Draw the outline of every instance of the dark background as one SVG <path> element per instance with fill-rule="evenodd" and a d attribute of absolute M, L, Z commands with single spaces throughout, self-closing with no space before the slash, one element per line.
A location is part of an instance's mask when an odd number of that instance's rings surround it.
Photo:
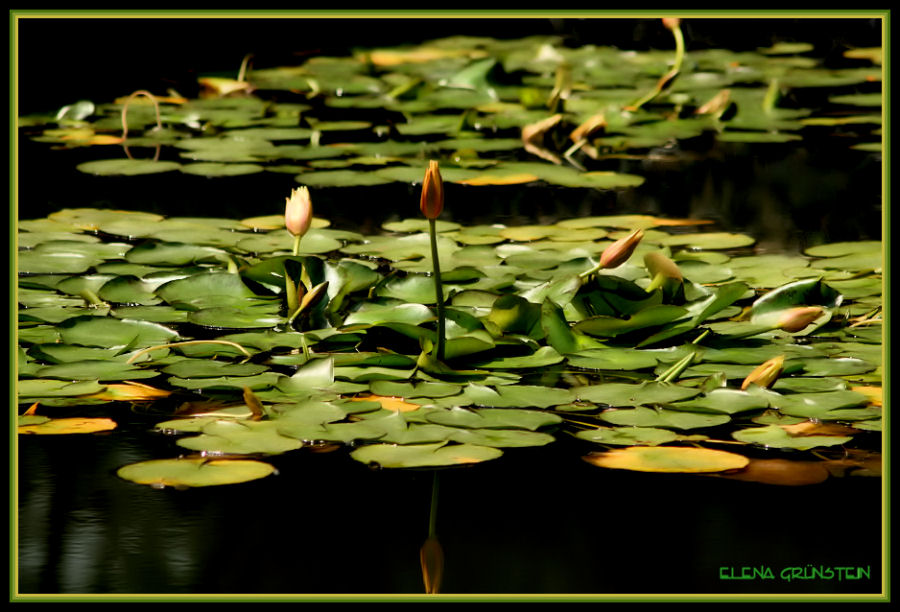
<path fill-rule="evenodd" d="M 63 105 L 85 98 L 101 103 L 143 88 L 159 94 L 172 87 L 189 98 L 196 88 L 196 77 L 214 74 L 236 78 L 243 56 L 252 52 L 256 68 L 297 64 L 308 54 L 345 55 L 349 49 L 412 44 L 443 37 L 459 35 L 516 38 L 532 35 L 560 35 L 572 46 L 591 44 L 629 49 L 673 49 L 672 35 L 662 25 L 657 12 L 640 19 L 603 16 L 588 18 L 480 18 L 475 10 L 469 18 L 375 16 L 358 18 L 349 10 L 346 18 L 267 18 L 263 17 L 199 18 L 107 18 L 99 17 L 43 18 L 23 17 L 16 22 L 19 113 L 54 112 Z M 748 50 L 783 42 L 809 42 L 817 45 L 813 55 L 837 63 L 846 48 L 881 45 L 881 19 L 847 16 L 826 18 L 684 18 L 682 25 L 688 50 L 724 46 L 733 50 Z"/>

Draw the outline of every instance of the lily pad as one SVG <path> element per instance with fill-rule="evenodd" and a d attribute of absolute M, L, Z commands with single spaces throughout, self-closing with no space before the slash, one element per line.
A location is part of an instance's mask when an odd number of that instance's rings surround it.
<path fill-rule="evenodd" d="M 205 457 L 188 457 L 190 458 L 150 460 L 124 466 L 117 471 L 117 475 L 121 478 L 156 488 L 162 488 L 169 486 L 176 488 L 210 486 L 241 483 L 263 478 L 276 472 L 274 466 L 260 461 L 228 459 L 212 459 Z"/>
<path fill-rule="evenodd" d="M 749 459 L 741 455 L 724 451 L 700 448 L 659 446 L 655 447 L 646 447 L 636 446 L 599 453 L 591 453 L 583 458 L 590 463 L 602 467 L 647 472 L 678 473 L 710 473 L 743 468 L 749 463 Z"/>
<path fill-rule="evenodd" d="M 363 446 L 351 452 L 351 457 L 363 463 L 384 468 L 419 468 L 474 464 L 498 458 L 502 455 L 502 451 L 496 448 L 471 444 L 452 444 L 437 443 L 433 444 L 413 445 L 372 444 Z"/>

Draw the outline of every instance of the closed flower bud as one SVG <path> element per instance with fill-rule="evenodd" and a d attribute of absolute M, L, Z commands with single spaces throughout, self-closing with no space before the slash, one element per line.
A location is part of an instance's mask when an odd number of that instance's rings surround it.
<path fill-rule="evenodd" d="M 768 388 L 773 384 L 782 371 L 785 357 L 783 355 L 771 359 L 765 362 L 752 371 L 746 378 L 741 385 L 741 389 L 745 390 L 752 384 Z"/>
<path fill-rule="evenodd" d="M 804 329 L 824 312 L 824 308 L 817 306 L 804 306 L 791 308 L 782 313 L 777 322 L 776 327 L 784 331 L 791 333 L 795 333 Z"/>
<path fill-rule="evenodd" d="M 312 206 L 308 188 L 305 185 L 293 190 L 290 197 L 286 199 L 285 222 L 286 227 L 293 236 L 303 236 L 308 230 L 311 224 L 312 218 Z"/>
<path fill-rule="evenodd" d="M 680 18 L 674 17 L 668 17 L 666 18 L 662 18 L 662 22 L 665 27 L 670 30 L 674 30 L 680 26 Z"/>
<path fill-rule="evenodd" d="M 643 237 L 643 230 L 637 229 L 627 236 L 618 240 L 604 250 L 600 258 L 600 267 L 604 269 L 613 268 L 617 267 L 628 260 Z"/>
<path fill-rule="evenodd" d="M 444 198 L 443 193 L 443 185 L 437 161 L 431 160 L 423 181 L 420 204 L 420 208 L 425 217 L 429 219 L 436 219 L 441 213 L 443 209 Z"/>

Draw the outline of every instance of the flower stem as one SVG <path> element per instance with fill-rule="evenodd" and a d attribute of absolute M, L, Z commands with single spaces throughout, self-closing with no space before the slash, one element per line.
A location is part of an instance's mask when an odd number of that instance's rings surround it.
<path fill-rule="evenodd" d="M 429 228 L 431 248 L 435 285 L 435 292 L 437 305 L 438 323 L 436 351 L 435 355 L 438 361 L 443 361 L 444 349 L 445 323 L 444 302 L 441 277 L 438 256 L 436 229 L 436 219 L 429 219 Z"/>
<path fill-rule="evenodd" d="M 293 248 L 292 253 L 295 257 L 299 255 L 299 247 L 302 236 L 303 235 L 295 235 L 294 238 Z"/>
<path fill-rule="evenodd" d="M 432 488 L 430 509 L 429 516 L 428 538 L 436 538 L 436 523 L 438 499 L 438 472 L 436 469 L 433 474 Z"/>

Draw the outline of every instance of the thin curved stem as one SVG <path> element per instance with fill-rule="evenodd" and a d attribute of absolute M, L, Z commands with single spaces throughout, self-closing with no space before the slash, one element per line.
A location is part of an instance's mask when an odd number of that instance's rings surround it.
<path fill-rule="evenodd" d="M 121 115 L 122 127 L 122 134 L 121 138 L 126 155 L 130 159 L 132 159 L 128 146 L 124 144 L 127 138 L 128 131 L 127 116 L 129 106 L 132 100 L 141 95 L 148 97 L 154 105 L 155 113 L 156 117 L 157 129 L 162 129 L 161 116 L 158 102 L 153 94 L 145 90 L 137 90 L 128 96 L 123 106 Z M 154 161 L 157 161 L 160 154 L 160 146 L 157 145 Z"/>

